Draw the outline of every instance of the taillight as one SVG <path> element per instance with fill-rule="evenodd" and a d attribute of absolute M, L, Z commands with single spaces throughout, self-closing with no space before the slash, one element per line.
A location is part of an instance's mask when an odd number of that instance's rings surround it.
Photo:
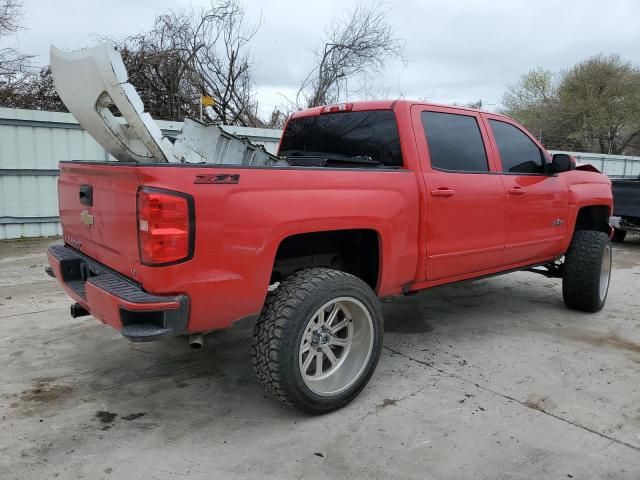
<path fill-rule="evenodd" d="M 323 114 L 327 113 L 348 112 L 352 111 L 353 107 L 353 103 L 344 103 L 340 104 L 336 104 L 323 106 L 320 113 Z"/>
<path fill-rule="evenodd" d="M 143 264 L 156 266 L 171 264 L 190 259 L 193 255 L 194 237 L 194 215 L 193 200 L 190 195 L 153 188 L 145 187 L 138 191 L 137 207 L 138 215 L 138 235 L 140 259 Z"/>

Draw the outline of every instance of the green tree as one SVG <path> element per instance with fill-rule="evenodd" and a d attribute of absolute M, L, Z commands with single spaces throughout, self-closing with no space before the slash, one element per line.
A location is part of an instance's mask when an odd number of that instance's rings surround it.
<path fill-rule="evenodd" d="M 517 84 L 509 87 L 503 96 L 504 113 L 520 121 L 549 148 L 556 149 L 590 151 L 612 154 L 629 154 L 640 153 L 640 69 L 616 55 L 607 56 L 597 55 L 577 64 L 568 70 L 557 74 L 540 68 L 533 70 L 522 76 Z"/>
<path fill-rule="evenodd" d="M 528 128 L 531 132 L 542 140 L 548 148 L 563 148 L 562 141 L 570 132 L 564 130 L 558 117 L 559 98 L 558 93 L 558 76 L 549 70 L 537 68 L 523 75 L 517 84 L 508 87 L 502 98 L 502 103 L 504 107 L 503 113 L 517 120 Z"/>
<path fill-rule="evenodd" d="M 634 138 L 640 134 L 640 70 L 617 55 L 606 56 L 598 55 L 577 64 L 565 74 L 559 89 L 559 96 L 561 113 L 565 119 L 573 125 L 570 137 L 582 143 L 586 147 L 597 148 L 601 153 L 616 154 L 623 154 Z"/>

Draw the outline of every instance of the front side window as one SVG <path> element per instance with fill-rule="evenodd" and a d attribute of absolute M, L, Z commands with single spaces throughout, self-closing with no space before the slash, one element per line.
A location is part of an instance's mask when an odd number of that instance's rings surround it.
<path fill-rule="evenodd" d="M 296 118 L 290 120 L 283 135 L 278 155 L 290 157 L 300 157 L 323 156 L 351 158 L 358 157 L 366 157 L 385 166 L 398 167 L 403 165 L 399 136 L 394 112 L 390 110 L 377 110 L 373 111 L 343 112 Z"/>
<path fill-rule="evenodd" d="M 513 173 L 538 174 L 545 173 L 544 166 L 544 158 L 542 152 L 534 142 L 519 129 L 508 123 L 495 120 L 489 120 L 496 142 L 502 164 L 503 172 Z"/>
<path fill-rule="evenodd" d="M 485 172 L 489 170 L 486 153 L 478 124 L 474 116 L 434 112 L 422 112 L 421 117 L 428 145 L 432 168 L 449 171 L 466 172 Z"/>

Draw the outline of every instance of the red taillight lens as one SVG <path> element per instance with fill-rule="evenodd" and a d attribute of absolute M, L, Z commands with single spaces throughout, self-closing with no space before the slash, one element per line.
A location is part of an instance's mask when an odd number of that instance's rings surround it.
<path fill-rule="evenodd" d="M 353 107 L 353 103 L 344 103 L 340 104 L 327 105 L 323 106 L 320 113 L 323 114 L 327 113 L 348 112 L 352 111 Z"/>
<path fill-rule="evenodd" d="M 192 208 L 192 199 L 188 195 L 167 192 L 161 190 L 144 188 L 138 191 L 138 233 L 140 257 L 143 264 L 158 265 L 173 263 L 185 260 L 191 257 L 193 243 Z"/>

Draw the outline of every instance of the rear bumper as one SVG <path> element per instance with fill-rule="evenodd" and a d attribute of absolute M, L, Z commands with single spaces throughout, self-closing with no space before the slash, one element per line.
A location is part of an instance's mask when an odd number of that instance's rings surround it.
<path fill-rule="evenodd" d="M 160 296 L 147 293 L 137 284 L 99 263 L 66 246 L 56 245 L 49 248 L 48 257 L 50 268 L 46 271 L 57 278 L 67 293 L 92 315 L 104 323 L 110 325 L 118 330 L 128 339 L 135 342 L 153 341 L 163 337 L 179 334 L 186 330 L 189 310 L 189 300 L 186 295 Z"/>

